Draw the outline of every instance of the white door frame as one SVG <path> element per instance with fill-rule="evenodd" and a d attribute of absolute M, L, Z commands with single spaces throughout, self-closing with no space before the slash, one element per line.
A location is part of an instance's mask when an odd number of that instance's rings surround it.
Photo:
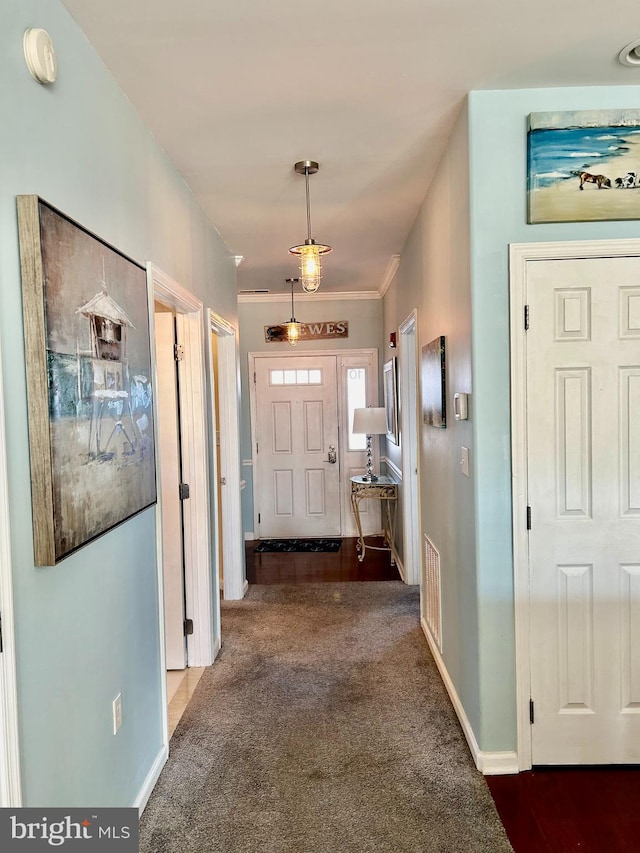
<path fill-rule="evenodd" d="M 399 326 L 399 379 L 400 383 L 399 396 L 400 403 L 402 478 L 403 559 L 406 584 L 419 584 L 421 575 L 420 496 L 420 455 L 418 448 L 420 431 L 419 426 L 419 364 L 417 340 L 418 320 L 418 313 L 416 307 Z M 413 376 L 407 368 L 410 359 L 412 364 Z"/>
<path fill-rule="evenodd" d="M 181 376 L 181 400 L 182 408 L 181 435 L 183 479 L 190 487 L 190 498 L 183 502 L 185 562 L 185 591 L 187 615 L 194 623 L 194 633 L 187 637 L 188 665 L 192 667 L 208 666 L 213 662 L 218 650 L 214 618 L 212 581 L 213 571 L 211 548 L 208 448 L 208 414 L 205 401 L 204 324 L 204 308 L 202 302 L 150 262 L 147 267 L 150 296 L 151 323 L 154 323 L 153 302 L 158 301 L 175 310 L 178 338 L 185 351 L 185 369 Z M 159 501 L 156 515 L 158 554 L 159 613 L 162 628 L 161 665 L 163 684 L 165 680 L 162 556 L 161 541 L 161 507 Z M 155 350 L 153 356 L 154 372 L 156 368 Z M 154 341 L 154 325 L 150 337 Z"/>
<path fill-rule="evenodd" d="M 510 273 L 511 389 L 512 491 L 514 571 L 515 639 L 518 768 L 522 771 L 532 767 L 532 748 L 529 709 L 531 667 L 530 654 L 530 610 L 529 587 L 528 536 L 526 525 L 526 514 L 528 487 L 526 426 L 527 404 L 526 371 L 526 333 L 524 327 L 526 291 L 527 263 L 531 261 L 640 256 L 640 239 L 615 240 L 577 241 L 513 244 L 509 246 Z"/>
<path fill-rule="evenodd" d="M 241 505 L 241 482 L 239 408 L 239 362 L 237 329 L 225 319 L 208 309 L 207 336 L 207 347 L 210 379 L 211 433 L 212 446 L 211 457 L 214 482 L 223 477 L 221 507 L 222 531 L 218 527 L 218 488 L 213 489 L 213 514 L 216 542 L 222 536 L 223 562 L 223 592 L 225 600 L 237 600 L 243 598 L 248 588 L 246 577 Z M 213 359 L 211 333 L 218 337 L 218 383 L 219 423 L 216 423 Z M 220 435 L 220 471 L 217 470 L 217 460 L 215 451 L 216 429 Z M 215 548 L 216 578 L 219 577 L 218 548 Z M 216 583 L 217 606 L 219 614 L 219 584 Z"/>
<path fill-rule="evenodd" d="M 3 650 L 0 656 L 0 808 L 20 807 L 22 803 L 18 723 L 17 683 L 16 678 L 13 591 L 10 534 L 6 444 L 2 379 L 2 362 L 0 356 L 0 610 L 2 618 L 2 638 Z"/>
<path fill-rule="evenodd" d="M 273 353 L 262 351 L 248 353 L 249 384 L 250 390 L 251 438 L 253 487 L 253 536 L 259 529 L 257 503 L 258 486 L 257 461 L 255 456 L 256 440 L 256 387 L 253 378 L 255 371 L 255 359 L 260 358 L 290 358 L 332 356 L 336 357 L 338 372 L 337 388 L 338 392 L 338 425 L 342 424 L 344 419 L 345 390 L 342 375 L 340 359 L 362 356 L 371 356 L 371 374 L 367 389 L 367 406 L 378 406 L 379 380 L 378 348 L 359 348 L 359 349 L 290 351 Z M 348 499 L 346 495 L 343 473 L 345 469 L 345 443 L 340 432 L 340 441 L 340 484 L 341 536 L 356 535 L 355 528 L 351 530 L 354 524 L 350 518 L 345 518 L 344 508 Z M 374 466 L 379 468 L 379 459 L 378 442 L 373 445 Z"/>

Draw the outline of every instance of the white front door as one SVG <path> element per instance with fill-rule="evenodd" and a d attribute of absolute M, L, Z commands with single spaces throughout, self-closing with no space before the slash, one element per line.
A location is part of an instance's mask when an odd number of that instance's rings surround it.
<path fill-rule="evenodd" d="M 640 763 L 640 258 L 622 257 L 528 262 L 526 299 L 531 309 L 526 342 L 528 503 L 531 508 L 531 529 L 529 534 L 531 689 L 533 703 L 532 764 Z"/>
<path fill-rule="evenodd" d="M 341 536 L 340 505 L 340 480 L 336 356 L 305 356 L 298 358 L 255 358 L 256 416 L 256 501 L 258 516 L 258 534 L 260 538 Z"/>

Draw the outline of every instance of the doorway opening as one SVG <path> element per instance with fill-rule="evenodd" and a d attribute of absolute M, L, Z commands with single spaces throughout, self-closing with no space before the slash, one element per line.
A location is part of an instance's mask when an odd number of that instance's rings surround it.
<path fill-rule="evenodd" d="M 154 306 L 154 321 L 157 400 L 159 491 L 157 530 L 159 608 L 161 631 L 161 659 L 166 741 L 168 745 L 168 689 L 166 675 L 168 668 L 183 673 L 188 668 L 204 667 L 212 663 L 220 647 L 219 597 L 216 585 L 212 583 L 209 480 L 208 416 L 205 404 L 204 313 L 202 302 L 150 263 L 148 267 L 148 278 Z"/>

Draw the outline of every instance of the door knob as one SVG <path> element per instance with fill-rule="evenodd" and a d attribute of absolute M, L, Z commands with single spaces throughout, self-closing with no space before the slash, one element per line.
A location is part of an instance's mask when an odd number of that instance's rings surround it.
<path fill-rule="evenodd" d="M 328 457 L 326 461 L 332 464 L 335 464 L 337 460 L 337 456 L 336 449 L 334 445 L 330 445 L 328 452 Z"/>

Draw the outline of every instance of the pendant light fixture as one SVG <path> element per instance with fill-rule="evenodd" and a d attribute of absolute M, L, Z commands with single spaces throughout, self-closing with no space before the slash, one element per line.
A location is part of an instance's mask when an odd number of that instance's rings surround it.
<path fill-rule="evenodd" d="M 321 255 L 328 253 L 332 250 L 331 246 L 316 243 L 311 234 L 311 223 L 309 189 L 309 175 L 314 174 L 319 170 L 319 164 L 315 161 L 306 160 L 297 162 L 294 167 L 296 173 L 305 175 L 307 222 L 308 237 L 303 244 L 290 247 L 289 252 L 300 256 L 300 281 L 304 291 L 312 293 L 318 289 L 322 278 Z"/>
<path fill-rule="evenodd" d="M 291 284 L 291 319 L 282 325 L 286 330 L 288 343 L 292 346 L 296 345 L 299 339 L 302 324 L 295 319 L 294 308 L 294 298 L 293 285 L 300 280 L 297 278 L 287 278 L 286 282 Z"/>

